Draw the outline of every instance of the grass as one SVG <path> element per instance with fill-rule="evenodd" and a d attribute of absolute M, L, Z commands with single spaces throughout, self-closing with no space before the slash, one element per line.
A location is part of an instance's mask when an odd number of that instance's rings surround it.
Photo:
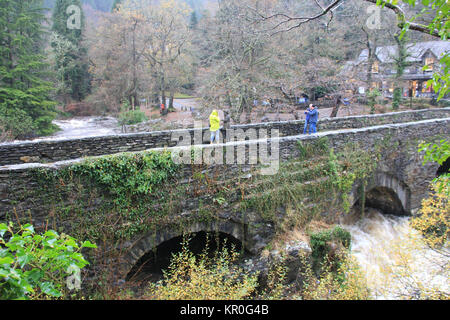
<path fill-rule="evenodd" d="M 192 99 L 196 98 L 196 97 L 186 94 L 181 93 L 177 93 L 174 95 L 174 99 Z"/>

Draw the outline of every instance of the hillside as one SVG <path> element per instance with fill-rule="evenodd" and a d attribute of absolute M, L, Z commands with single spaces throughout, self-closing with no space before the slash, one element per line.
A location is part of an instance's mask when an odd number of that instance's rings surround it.
<path fill-rule="evenodd" d="M 110 11 L 114 0 L 82 0 L 83 4 L 91 6 L 94 10 L 96 10 L 106 12 Z M 185 0 L 186 3 L 192 8 L 196 11 L 200 11 L 205 6 L 203 5 L 207 2 L 211 2 L 211 0 Z M 44 6 L 48 8 L 53 8 L 55 1 L 56 0 L 44 0 Z"/>

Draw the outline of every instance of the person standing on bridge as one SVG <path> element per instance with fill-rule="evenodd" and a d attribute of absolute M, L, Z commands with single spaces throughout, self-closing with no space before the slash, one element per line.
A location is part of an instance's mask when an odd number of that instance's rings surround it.
<path fill-rule="evenodd" d="M 303 132 L 303 134 L 306 134 L 307 132 L 308 127 L 309 123 L 310 116 L 309 113 L 309 109 L 308 109 L 304 112 L 306 116 L 305 124 Z M 311 105 L 310 106 L 311 108 Z"/>
<path fill-rule="evenodd" d="M 210 122 L 211 141 L 211 145 L 214 141 L 217 143 L 219 143 L 220 128 L 220 119 L 217 110 L 213 110 L 209 118 Z"/>
<path fill-rule="evenodd" d="M 317 108 L 318 107 L 311 104 L 308 112 L 307 116 L 307 118 L 309 114 L 309 134 L 314 133 L 318 132 L 317 131 L 316 127 L 319 115 Z"/>
<path fill-rule="evenodd" d="M 230 128 L 231 117 L 230 116 L 229 111 L 225 110 L 224 111 L 224 117 L 223 121 L 224 123 L 223 127 L 225 130 Z"/>

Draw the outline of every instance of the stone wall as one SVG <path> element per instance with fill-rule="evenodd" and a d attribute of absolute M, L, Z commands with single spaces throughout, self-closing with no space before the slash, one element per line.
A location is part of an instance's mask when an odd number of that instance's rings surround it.
<path fill-rule="evenodd" d="M 255 166 L 256 160 L 267 166 L 271 164 L 276 173 L 278 157 L 281 162 L 298 157 L 300 153 L 298 143 L 306 144 L 315 142 L 319 139 L 326 137 L 331 147 L 338 151 L 345 145 L 351 143 L 357 143 L 361 148 L 370 152 L 376 144 L 389 138 L 389 142 L 392 146 L 391 152 L 383 155 L 383 159 L 378 165 L 378 172 L 392 176 L 409 190 L 407 210 L 412 210 L 420 207 L 420 200 L 427 194 L 428 184 L 434 177 L 438 166 L 434 164 L 422 165 L 422 157 L 417 151 L 417 144 L 410 141 L 437 136 L 448 137 L 450 133 L 450 118 L 407 123 L 384 125 L 365 128 L 323 132 L 310 136 L 294 136 L 252 141 L 237 142 L 220 145 L 204 145 L 196 147 L 198 152 L 203 158 L 203 163 L 211 161 L 215 152 L 221 152 L 222 163 L 205 167 L 204 173 L 219 172 L 218 179 L 230 179 L 243 175 Z M 37 192 L 38 198 L 31 198 L 23 195 L 29 194 L 31 190 L 41 188 L 35 176 L 35 168 L 57 170 L 83 160 L 78 159 L 48 164 L 23 164 L 11 166 L 0 167 L 0 220 L 5 217 L 5 213 L 10 213 L 16 208 L 23 212 L 29 211 L 32 216 L 44 219 L 50 208 L 45 194 Z M 192 172 L 189 165 L 185 165 L 179 175 L 178 180 L 188 182 L 192 177 Z M 168 148 L 169 151 L 189 150 L 184 147 Z M 228 160 L 231 153 L 234 153 L 234 163 L 230 164 Z M 273 150 L 275 146 L 279 146 L 277 153 Z M 166 149 L 158 148 L 154 151 L 161 151 Z M 256 151 L 257 159 L 254 155 L 251 150 Z M 403 199 L 405 195 L 398 194 Z M 241 162 L 237 163 L 238 158 Z"/>
<path fill-rule="evenodd" d="M 171 147 L 183 144 L 200 144 L 209 141 L 209 133 L 207 128 L 203 129 L 193 129 L 139 133 L 133 133 L 96 137 L 74 139 L 52 140 L 43 141 L 0 144 L 0 166 L 24 163 L 46 163 L 74 159 L 89 156 L 96 156 L 126 152 L 139 151 L 157 148 Z M 450 108 L 432 109 L 373 115 L 357 116 L 341 118 L 323 119 L 318 122 L 318 131 L 336 130 L 354 128 L 361 128 L 385 124 L 409 122 L 439 118 L 445 118 L 450 116 Z M 247 133 L 254 129 L 258 132 L 264 128 L 270 135 L 271 129 L 278 129 L 281 136 L 295 136 L 303 131 L 304 120 L 296 121 L 273 122 L 243 125 L 235 125 L 230 128 Z M 227 134 L 223 129 L 222 136 L 226 138 Z"/>

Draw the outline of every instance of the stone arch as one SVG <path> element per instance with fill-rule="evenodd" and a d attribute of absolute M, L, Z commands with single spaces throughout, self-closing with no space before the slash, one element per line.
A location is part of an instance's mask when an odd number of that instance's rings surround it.
<path fill-rule="evenodd" d="M 446 173 L 450 173 L 450 158 L 449 158 L 437 169 L 436 174 L 437 178 L 438 177 Z"/>
<path fill-rule="evenodd" d="M 201 232 L 219 232 L 231 236 L 240 241 L 245 249 L 252 252 L 252 249 L 248 242 L 246 237 L 247 229 L 246 225 L 232 221 L 214 221 L 209 223 L 201 222 L 194 223 L 186 227 L 182 230 L 169 227 L 162 228 L 154 232 L 149 232 L 134 243 L 129 251 L 124 257 L 120 265 L 120 274 L 122 279 L 125 279 L 128 274 L 139 260 L 147 253 L 163 243 L 170 240 L 184 235 L 185 234 L 191 234 Z"/>
<path fill-rule="evenodd" d="M 365 188 L 365 202 L 366 206 L 377 208 L 385 212 L 390 212 L 396 215 L 411 215 L 411 190 L 405 183 L 389 173 L 383 172 L 376 172 L 368 182 Z M 361 183 L 356 183 L 352 191 L 351 199 L 353 199 L 352 204 L 354 205 L 359 203 L 361 199 Z"/>

